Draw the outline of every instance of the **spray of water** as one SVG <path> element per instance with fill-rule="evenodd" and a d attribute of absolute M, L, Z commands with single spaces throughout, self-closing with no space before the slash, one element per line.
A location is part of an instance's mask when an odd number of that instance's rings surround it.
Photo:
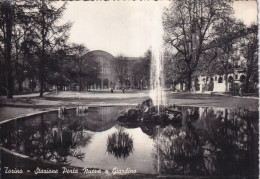
<path fill-rule="evenodd" d="M 150 80 L 150 84 L 151 88 L 150 93 L 150 97 L 153 101 L 154 105 L 158 105 L 158 113 L 159 111 L 159 106 L 161 105 L 165 105 L 166 103 L 166 99 L 164 89 L 164 68 L 163 70 L 164 61 L 162 47 L 162 39 L 163 31 L 161 23 L 161 11 L 157 8 L 154 12 L 154 18 L 152 30 L 152 54 Z"/>

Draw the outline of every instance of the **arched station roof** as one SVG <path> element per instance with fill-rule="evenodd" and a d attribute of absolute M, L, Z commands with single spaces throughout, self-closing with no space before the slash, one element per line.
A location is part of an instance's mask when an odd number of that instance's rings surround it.
<path fill-rule="evenodd" d="M 99 50 L 92 50 L 94 51 L 90 51 L 85 54 L 84 57 L 95 56 L 103 56 L 107 59 L 114 59 L 114 56 L 109 53 L 105 51 Z"/>

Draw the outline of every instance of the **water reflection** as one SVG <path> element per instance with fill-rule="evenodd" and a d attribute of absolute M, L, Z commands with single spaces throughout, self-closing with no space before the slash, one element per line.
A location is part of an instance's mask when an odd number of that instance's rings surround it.
<path fill-rule="evenodd" d="M 16 121 L 2 127 L 1 132 L 1 142 L 4 147 L 29 156 L 34 158 L 55 161 L 62 164 L 71 164 L 67 157 L 73 157 L 79 160 L 83 159 L 85 154 L 80 152 L 75 152 L 75 149 L 80 146 L 87 146 L 91 139 L 91 135 L 83 133 L 83 126 L 77 125 L 81 123 L 78 121 L 70 121 L 69 115 L 63 119 L 65 120 L 60 120 L 55 113 L 47 115 L 41 115 L 30 121 L 26 120 L 25 122 Z M 74 128 L 75 124 L 79 127 Z"/>
<path fill-rule="evenodd" d="M 58 162 L 58 163 L 67 165 L 71 164 L 70 158 L 72 158 L 83 161 L 85 153 L 76 149 L 80 147 L 86 147 L 90 142 L 91 144 L 92 133 L 86 132 L 86 130 L 97 131 L 103 131 L 109 129 L 115 125 L 116 116 L 119 108 L 105 108 L 107 109 L 99 108 L 93 108 L 89 111 L 83 110 L 79 110 L 75 111 L 71 110 L 66 111 L 66 113 L 57 112 L 53 112 L 31 117 L 16 121 L 12 121 L 1 126 L 1 143 L 4 147 L 22 154 L 35 158 Z M 89 113 L 91 117 L 86 116 Z"/>
<path fill-rule="evenodd" d="M 191 175 L 236 175 L 258 176 L 258 113 L 242 109 L 231 110 L 225 109 L 202 108 L 188 109 L 182 108 L 183 116 L 183 127 L 179 128 L 168 126 L 159 134 L 155 146 L 160 149 L 154 154 L 154 161 L 155 169 L 158 168 L 158 159 L 161 173 Z M 194 120 L 197 115 L 196 109 L 199 113 L 199 119 Z"/>
<path fill-rule="evenodd" d="M 130 137 L 128 133 L 124 132 L 124 129 L 122 128 L 120 128 L 118 132 L 113 133 L 113 134 L 108 136 L 107 141 L 107 151 L 108 153 L 113 155 L 117 158 L 124 158 L 124 159 L 128 157 L 133 151 L 134 150 L 133 145 L 133 141 L 132 137 Z"/>
<path fill-rule="evenodd" d="M 76 112 L 77 116 L 84 116 L 88 115 L 88 106 L 79 106 L 76 108 Z"/>
<path fill-rule="evenodd" d="M 146 121 L 117 121 L 123 107 L 111 107 L 89 108 L 86 116 L 79 114 L 74 110 L 68 110 L 66 115 L 59 116 L 56 112 L 39 115 L 25 119 L 10 122 L 2 125 L 0 133 L 2 146 L 14 151 L 36 158 L 59 162 L 62 164 L 69 164 L 81 167 L 94 167 L 104 169 L 111 169 L 111 166 L 120 166 L 126 168 L 136 168 L 138 172 L 184 175 L 227 176 L 242 176 L 253 177 L 258 176 L 258 112 L 254 112 L 242 109 L 181 107 L 172 106 L 172 109 L 180 111 L 182 115 L 181 123 L 179 125 Z"/>

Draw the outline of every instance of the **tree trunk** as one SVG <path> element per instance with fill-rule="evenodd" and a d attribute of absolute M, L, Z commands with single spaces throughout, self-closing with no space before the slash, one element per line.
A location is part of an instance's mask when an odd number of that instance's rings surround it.
<path fill-rule="evenodd" d="M 248 60 L 249 62 L 247 66 L 247 71 L 245 85 L 245 92 L 248 92 L 249 88 L 249 80 L 251 76 L 254 63 L 253 64 L 254 60 L 254 54 L 255 52 L 253 48 L 249 46 L 248 49 Z"/>
<path fill-rule="evenodd" d="M 41 33 L 42 37 L 42 52 L 40 62 L 40 70 L 39 68 L 40 72 L 40 97 L 43 97 L 44 89 L 42 88 L 44 88 L 43 84 L 44 86 L 44 68 L 45 52 L 45 35 L 46 37 L 45 32 L 45 16 L 43 8 L 44 1 L 42 1 L 42 29 Z"/>
<path fill-rule="evenodd" d="M 191 91 L 192 83 L 192 74 L 193 73 L 189 72 L 187 78 L 188 82 L 187 80 L 187 89 L 186 89 L 189 93 Z"/>
<path fill-rule="evenodd" d="M 9 2 L 4 2 L 7 4 L 5 13 L 6 19 L 5 17 L 6 31 L 6 43 L 5 41 L 6 49 L 5 47 L 6 51 L 5 58 L 7 74 L 6 72 L 7 93 L 7 97 L 8 99 L 13 98 L 13 78 L 12 74 L 11 57 L 11 47 L 12 29 L 12 17 L 11 6 Z"/>
<path fill-rule="evenodd" d="M 18 84 L 19 82 L 19 86 L 18 91 L 21 92 L 23 91 L 22 84 L 22 80 L 19 80 Z"/>
<path fill-rule="evenodd" d="M 120 80 L 120 89 L 124 88 L 123 87 L 123 80 Z"/>
<path fill-rule="evenodd" d="M 176 89 L 176 85 L 173 81 L 172 90 L 175 91 Z"/>
<path fill-rule="evenodd" d="M 225 90 L 227 93 L 228 89 L 228 73 L 226 71 L 224 76 L 225 84 Z"/>
<path fill-rule="evenodd" d="M 44 88 L 43 84 L 44 86 L 44 55 L 45 55 L 44 53 L 45 43 L 43 39 L 42 51 L 42 55 L 40 61 L 40 97 L 43 97 L 44 89 L 42 88 Z"/>
<path fill-rule="evenodd" d="M 247 93 L 249 89 L 249 80 L 251 76 L 251 70 L 248 70 L 246 77 L 245 84 L 245 92 Z"/>
<path fill-rule="evenodd" d="M 180 90 L 183 91 L 183 81 L 181 81 L 180 84 Z"/>
<path fill-rule="evenodd" d="M 79 92 L 81 92 L 82 91 L 82 80 L 81 80 L 81 76 L 79 77 Z M 80 74 L 81 75 L 81 74 Z"/>

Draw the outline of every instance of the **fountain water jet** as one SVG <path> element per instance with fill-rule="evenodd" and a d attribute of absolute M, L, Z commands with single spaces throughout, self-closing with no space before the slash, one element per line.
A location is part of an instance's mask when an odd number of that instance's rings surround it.
<path fill-rule="evenodd" d="M 154 105 L 159 107 L 158 108 L 158 114 L 159 112 L 159 108 L 161 105 L 165 106 L 166 104 L 166 99 L 164 89 L 164 70 L 163 65 L 164 67 L 164 60 L 162 50 L 162 39 L 163 31 L 161 21 L 161 11 L 157 8 L 154 12 L 153 24 L 152 29 L 152 57 L 151 61 L 150 78 L 150 93 L 149 95 L 152 100 Z"/>
<path fill-rule="evenodd" d="M 150 91 L 149 96 L 150 98 L 137 105 L 136 108 L 127 109 L 121 112 L 121 116 L 117 119 L 121 122 L 132 122 L 136 124 L 140 123 L 151 122 L 157 125 L 162 125 L 170 123 L 176 126 L 182 125 L 182 112 L 166 107 L 166 97 L 164 89 L 164 63 L 162 43 L 162 37 L 163 31 L 161 23 L 161 12 L 158 8 L 154 13 L 153 23 L 152 30 L 152 54 L 150 74 Z"/>

